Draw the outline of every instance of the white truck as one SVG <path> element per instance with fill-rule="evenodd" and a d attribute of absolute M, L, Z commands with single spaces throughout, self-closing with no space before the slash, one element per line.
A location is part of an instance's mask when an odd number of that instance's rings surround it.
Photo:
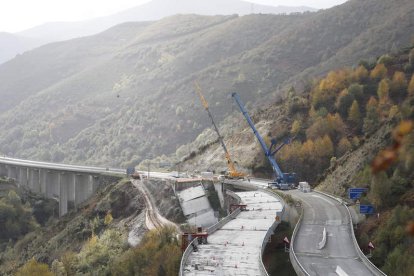
<path fill-rule="evenodd" d="M 305 193 L 310 192 L 311 192 L 311 188 L 308 182 L 299 182 L 298 189 L 301 191 Z"/>

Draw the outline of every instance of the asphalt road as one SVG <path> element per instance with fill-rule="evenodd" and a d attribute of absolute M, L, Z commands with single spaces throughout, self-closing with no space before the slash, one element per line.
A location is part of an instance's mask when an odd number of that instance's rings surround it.
<path fill-rule="evenodd" d="M 98 167 L 86 166 L 72 165 L 57 163 L 52 163 L 28 160 L 11 158 L 7 157 L 0 157 L 0 163 L 12 165 L 24 166 L 34 168 L 41 168 L 55 170 L 69 171 L 89 173 L 98 173 L 96 174 L 105 173 L 109 173 L 125 175 L 127 170 L 122 169 L 108 168 Z"/>
<path fill-rule="evenodd" d="M 314 192 L 306 193 L 296 190 L 288 192 L 293 196 L 301 200 L 304 208 L 304 215 L 303 220 L 296 237 L 294 245 L 294 250 L 300 263 L 310 275 L 339 275 L 336 272 L 338 265 L 345 275 L 374 275 L 362 262 L 359 257 L 353 243 L 348 214 L 344 206 L 338 202 L 330 198 Z M 319 244 L 322 240 L 324 227 L 326 230 L 326 244 L 324 248 L 318 249 Z"/>

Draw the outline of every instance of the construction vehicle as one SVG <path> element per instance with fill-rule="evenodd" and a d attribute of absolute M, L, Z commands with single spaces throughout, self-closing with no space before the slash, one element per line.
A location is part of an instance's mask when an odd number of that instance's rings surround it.
<path fill-rule="evenodd" d="M 245 108 L 243 103 L 237 93 L 232 93 L 232 97 L 233 97 L 254 133 L 260 144 L 264 152 L 272 167 L 275 177 L 274 181 L 269 183 L 269 187 L 275 187 L 282 190 L 286 190 L 289 189 L 296 184 L 296 173 L 283 173 L 281 170 L 274 157 L 275 154 L 286 145 L 290 143 L 292 139 L 287 139 L 280 145 L 276 147 L 276 140 L 272 138 L 270 148 L 268 148 L 265 142 L 258 132 Z"/>
<path fill-rule="evenodd" d="M 202 93 L 202 91 L 198 83 L 196 82 L 194 83 L 196 91 L 200 98 L 201 102 L 203 106 L 207 112 L 214 128 L 214 129 L 218 136 L 221 145 L 225 153 L 225 156 L 227 163 L 228 170 L 225 175 L 226 178 L 236 179 L 240 179 L 246 177 L 246 174 L 237 170 L 235 166 L 234 162 L 233 162 L 221 135 L 217 126 L 216 125 L 209 108 L 208 102 L 205 99 Z"/>

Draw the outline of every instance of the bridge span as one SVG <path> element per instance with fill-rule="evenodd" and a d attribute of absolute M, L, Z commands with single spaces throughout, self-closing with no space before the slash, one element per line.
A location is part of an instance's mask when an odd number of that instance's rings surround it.
<path fill-rule="evenodd" d="M 7 177 L 15 180 L 18 186 L 28 189 L 35 193 L 39 193 L 44 195 L 48 198 L 55 198 L 59 203 L 59 215 L 61 216 L 67 213 L 69 208 L 74 208 L 94 194 L 100 184 L 104 174 L 110 174 L 125 175 L 125 170 L 94 167 L 81 166 L 42 162 L 19 159 L 4 157 L 0 157 L 0 177 Z"/>

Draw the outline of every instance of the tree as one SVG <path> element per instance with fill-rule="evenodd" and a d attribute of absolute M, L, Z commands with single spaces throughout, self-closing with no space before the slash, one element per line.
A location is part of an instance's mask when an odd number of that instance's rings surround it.
<path fill-rule="evenodd" d="M 375 97 L 371 96 L 366 106 L 366 117 L 364 118 L 363 127 L 363 131 L 365 134 L 369 134 L 376 130 L 379 126 L 380 121 L 379 120 L 378 102 L 375 98 Z"/>
<path fill-rule="evenodd" d="M 376 79 L 378 80 L 383 78 L 386 77 L 387 73 L 387 69 L 384 64 L 380 63 L 381 64 L 377 64 L 373 70 L 371 71 L 370 75 L 371 79 Z"/>
<path fill-rule="evenodd" d="M 413 96 L 414 94 L 414 74 L 413 74 L 409 83 L 408 88 L 409 89 L 407 89 L 410 96 Z"/>
<path fill-rule="evenodd" d="M 343 155 L 347 152 L 352 149 L 352 146 L 348 139 L 345 137 L 343 137 L 339 142 L 337 152 L 338 152 L 338 156 L 342 156 Z"/>
<path fill-rule="evenodd" d="M 388 118 L 393 118 L 397 116 L 399 112 L 399 110 L 398 105 L 393 105 L 390 109 L 389 111 Z"/>
<path fill-rule="evenodd" d="M 377 63 L 379 64 L 383 64 L 387 66 L 391 65 L 393 61 L 393 59 L 390 55 L 386 54 L 384 55 L 379 58 Z"/>
<path fill-rule="evenodd" d="M 396 100 L 400 100 L 405 97 L 407 90 L 407 81 L 404 73 L 399 71 L 398 71 L 394 73 L 391 83 L 390 92 L 391 90 L 391 97 Z"/>
<path fill-rule="evenodd" d="M 292 136 L 294 136 L 298 135 L 299 131 L 300 133 L 301 128 L 301 124 L 299 120 L 295 120 L 292 125 L 291 130 L 291 132 L 290 130 Z"/>
<path fill-rule="evenodd" d="M 49 269 L 48 265 L 46 264 L 40 263 L 38 262 L 33 258 L 30 260 L 22 267 L 17 271 L 16 276 L 53 276 L 53 274 Z"/>
<path fill-rule="evenodd" d="M 350 72 L 346 70 L 340 70 L 338 71 L 333 71 L 329 72 L 326 78 L 322 79 L 312 92 L 311 95 L 311 102 L 315 109 L 318 109 L 322 107 L 330 108 L 334 104 L 337 93 L 345 88 L 346 88 L 350 76 Z"/>
<path fill-rule="evenodd" d="M 340 115 L 345 118 L 348 116 L 348 111 L 352 103 L 355 99 L 353 95 L 351 95 L 348 91 L 348 89 L 345 89 L 341 91 L 335 105 Z"/>
<path fill-rule="evenodd" d="M 367 69 L 362 65 L 361 65 L 354 71 L 353 78 L 358 82 L 362 82 L 367 80 L 369 73 Z"/>
<path fill-rule="evenodd" d="M 350 95 L 351 95 L 356 99 L 359 101 L 362 100 L 363 96 L 363 86 L 357 83 L 353 83 L 348 87 L 348 91 Z"/>
<path fill-rule="evenodd" d="M 348 120 L 355 125 L 357 129 L 358 129 L 361 123 L 361 114 L 358 102 L 355 100 L 354 100 L 349 110 L 348 115 Z"/>
<path fill-rule="evenodd" d="M 388 103 L 389 101 L 389 81 L 386 79 L 382 79 L 379 84 L 377 91 L 377 93 L 379 100 L 380 105 L 383 105 Z"/>

